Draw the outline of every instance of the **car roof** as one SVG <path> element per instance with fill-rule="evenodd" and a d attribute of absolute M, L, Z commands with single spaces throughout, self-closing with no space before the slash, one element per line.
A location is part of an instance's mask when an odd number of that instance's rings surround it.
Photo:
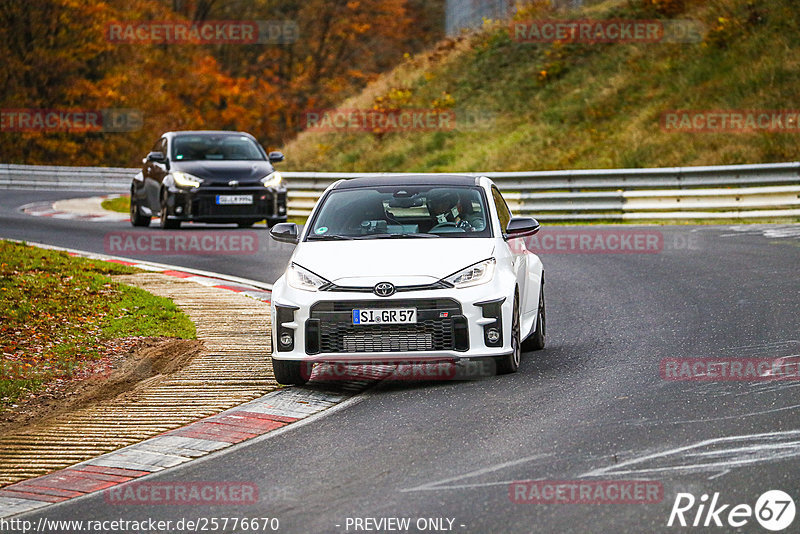
<path fill-rule="evenodd" d="M 169 136 L 173 137 L 177 135 L 242 135 L 253 138 L 251 134 L 242 131 L 220 130 L 187 130 L 183 131 L 174 131 L 166 132 L 161 136 Z"/>
<path fill-rule="evenodd" d="M 378 175 L 353 178 L 342 180 L 335 185 L 332 189 L 350 189 L 362 187 L 383 186 L 407 186 L 411 185 L 428 186 L 472 186 L 479 185 L 479 178 L 475 176 L 463 175 L 420 174 L 418 175 Z"/>

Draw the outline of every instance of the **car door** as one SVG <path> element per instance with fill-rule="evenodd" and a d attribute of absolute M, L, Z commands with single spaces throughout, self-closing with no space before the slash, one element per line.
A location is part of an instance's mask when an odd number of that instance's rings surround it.
<path fill-rule="evenodd" d="M 528 296 L 527 271 L 527 255 L 525 250 L 524 243 L 517 243 L 518 239 L 507 241 L 501 238 L 504 247 L 513 266 L 513 271 L 516 277 L 519 290 L 519 302 L 521 314 L 528 310 L 527 303 Z M 496 186 L 492 184 L 491 191 L 493 200 L 499 221 L 502 234 L 505 235 L 508 224 L 512 216 L 507 204 Z"/>

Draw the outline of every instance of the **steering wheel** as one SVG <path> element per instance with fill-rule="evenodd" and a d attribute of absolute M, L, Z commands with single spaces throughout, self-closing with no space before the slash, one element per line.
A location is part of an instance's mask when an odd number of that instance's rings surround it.
<path fill-rule="evenodd" d="M 449 228 L 459 229 L 457 223 L 448 221 L 446 222 L 440 223 L 434 226 L 429 232 L 433 232 L 438 229 Z"/>

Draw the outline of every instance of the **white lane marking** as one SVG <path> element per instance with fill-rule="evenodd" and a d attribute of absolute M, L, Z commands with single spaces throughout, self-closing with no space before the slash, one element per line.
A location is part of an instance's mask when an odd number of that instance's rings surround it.
<path fill-rule="evenodd" d="M 725 351 L 733 351 L 755 349 L 771 349 L 800 344 L 800 340 L 791 339 L 789 340 L 779 341 L 737 346 L 727 347 L 720 350 Z"/>
<path fill-rule="evenodd" d="M 689 445 L 649 454 L 627 460 L 614 465 L 592 469 L 580 477 L 591 477 L 623 475 L 641 475 L 664 472 L 693 473 L 708 471 L 728 471 L 734 468 L 800 456 L 800 430 L 787 431 L 724 437 L 705 440 Z"/>
<path fill-rule="evenodd" d="M 700 419 L 671 420 L 669 421 L 657 420 L 630 421 L 622 424 L 626 426 L 639 426 L 653 424 L 663 425 L 666 424 L 685 424 L 704 423 L 720 421 L 732 419 L 740 419 L 748 417 L 759 416 L 777 412 L 796 409 L 800 408 L 800 403 L 794 405 L 755 412 L 741 413 L 735 415 L 715 417 Z"/>
<path fill-rule="evenodd" d="M 728 233 L 720 234 L 719 237 L 732 237 L 740 235 L 755 235 L 760 234 L 767 238 L 779 238 L 800 239 L 800 224 L 773 225 L 763 224 L 757 225 L 730 226 L 728 229 L 733 231 L 733 233 Z"/>
<path fill-rule="evenodd" d="M 764 372 L 763 376 L 774 376 L 774 372 L 776 369 L 776 363 L 778 369 L 782 369 L 787 366 L 785 365 L 792 362 L 788 359 L 797 359 L 800 355 L 800 354 L 790 354 L 792 355 L 782 356 L 773 360 L 773 364 L 771 368 Z M 794 376 L 790 374 L 792 370 L 790 369 L 784 369 L 784 372 L 782 372 L 782 376 Z"/>
<path fill-rule="evenodd" d="M 795 380 L 793 381 L 779 380 L 781 381 L 757 382 L 749 385 L 752 391 L 746 391 L 741 393 L 737 393 L 732 395 L 737 397 L 755 394 L 771 393 L 777 391 L 783 391 L 800 386 L 800 381 Z"/>
<path fill-rule="evenodd" d="M 520 479 L 515 479 L 513 480 L 507 480 L 501 481 L 480 483 L 439 486 L 427 488 L 428 487 L 421 487 L 404 489 L 400 490 L 401 492 L 424 491 L 454 490 L 459 489 L 469 489 L 482 487 L 501 486 L 509 486 L 514 483 L 520 481 Z M 535 479 L 527 478 L 524 480 L 543 480 L 545 479 L 540 477 Z"/>
<path fill-rule="evenodd" d="M 728 474 L 729 472 L 730 474 L 730 470 L 725 470 L 718 473 L 707 478 L 707 480 L 715 480 L 713 479 L 719 478 Z"/>
<path fill-rule="evenodd" d="M 545 454 L 539 454 L 486 467 L 460 475 L 455 476 L 432 482 L 426 483 L 416 487 L 399 490 L 402 492 L 439 490 L 444 489 L 455 489 L 496 485 L 509 484 L 514 481 L 498 481 L 494 482 L 460 485 L 445 485 L 445 484 L 498 471 L 505 468 L 536 460 L 540 460 L 545 458 L 552 457 L 550 452 Z"/>

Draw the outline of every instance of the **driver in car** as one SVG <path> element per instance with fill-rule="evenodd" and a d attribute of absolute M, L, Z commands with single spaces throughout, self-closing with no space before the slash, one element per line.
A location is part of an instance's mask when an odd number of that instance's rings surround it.
<path fill-rule="evenodd" d="M 482 230 L 484 226 L 484 221 L 480 214 L 474 213 L 472 209 L 472 203 L 454 191 L 432 190 L 427 197 L 427 205 L 429 213 L 436 219 L 436 225 L 443 225 L 454 226 L 468 232 Z"/>

